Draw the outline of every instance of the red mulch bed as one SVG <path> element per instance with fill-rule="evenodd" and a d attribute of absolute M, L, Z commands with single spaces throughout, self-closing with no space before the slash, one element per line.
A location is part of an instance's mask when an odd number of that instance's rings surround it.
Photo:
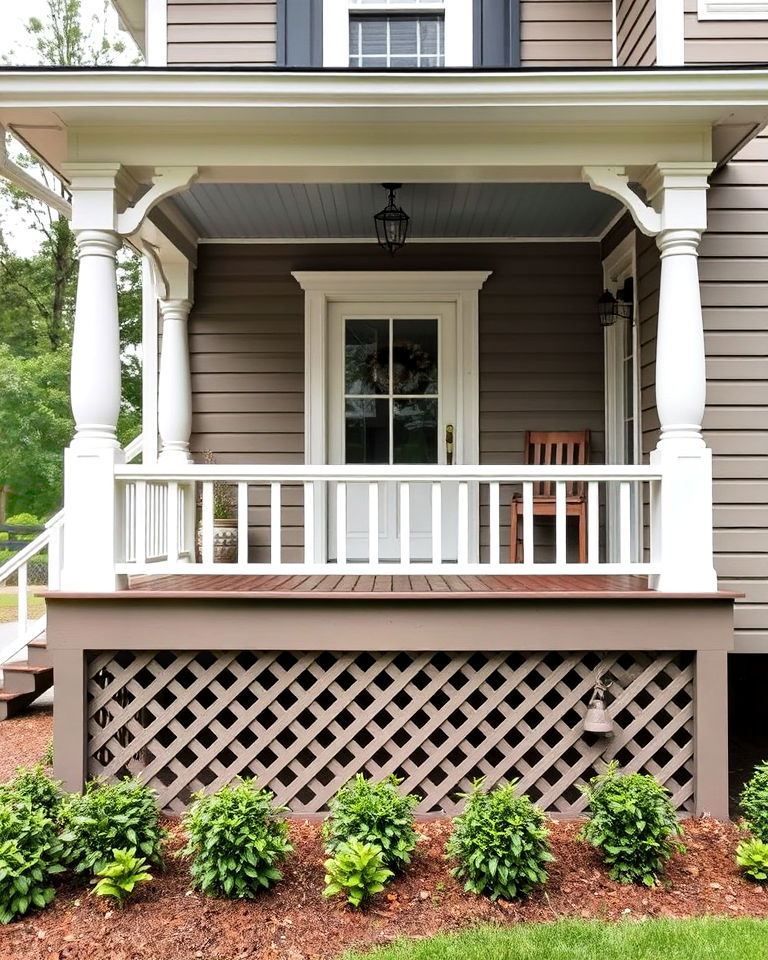
<path fill-rule="evenodd" d="M 452 879 L 443 854 L 451 823 L 440 819 L 419 824 L 424 837 L 409 868 L 362 912 L 353 912 L 339 900 L 323 900 L 323 855 L 319 822 L 291 821 L 291 834 L 295 849 L 284 868 L 284 880 L 252 903 L 215 900 L 190 891 L 187 863 L 171 856 L 184 842 L 178 821 L 169 819 L 168 866 L 121 911 L 88 894 L 87 880 L 64 878 L 52 906 L 0 929 L 0 960 L 197 960 L 326 960 L 352 947 L 367 948 L 404 936 L 421 937 L 483 923 L 510 924 L 522 921 L 548 921 L 565 916 L 607 919 L 644 916 L 745 915 L 768 917 L 768 889 L 742 880 L 732 859 L 739 832 L 734 826 L 707 819 L 685 821 L 687 855 L 672 858 L 664 885 L 650 890 L 611 883 L 596 850 L 574 841 L 579 825 L 571 822 L 552 823 L 552 848 L 556 857 L 547 887 L 523 903 L 494 903 L 466 892 Z M 19 762 L 33 763 L 40 757 L 49 735 L 50 720 L 41 714 L 0 724 L 0 775 L 4 777 Z"/>
<path fill-rule="evenodd" d="M 12 777 L 16 768 L 21 765 L 31 766 L 41 762 L 46 750 L 47 745 L 52 736 L 52 707 L 31 707 L 23 714 L 0 723 L 0 783 Z"/>

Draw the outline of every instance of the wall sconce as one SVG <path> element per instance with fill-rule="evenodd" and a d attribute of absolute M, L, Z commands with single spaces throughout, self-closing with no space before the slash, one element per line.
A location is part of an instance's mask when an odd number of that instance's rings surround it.
<path fill-rule="evenodd" d="M 610 291 L 605 290 L 598 300 L 598 312 L 601 325 L 605 327 L 611 326 L 620 320 L 632 322 L 634 309 L 634 282 L 632 278 L 627 278 L 622 287 L 615 296 Z"/>
<path fill-rule="evenodd" d="M 612 684 L 612 679 L 603 679 L 604 674 L 596 673 L 593 690 L 584 722 L 584 732 L 593 733 L 608 737 L 613 736 L 615 731 L 613 722 L 606 711 L 605 702 L 605 693 Z"/>

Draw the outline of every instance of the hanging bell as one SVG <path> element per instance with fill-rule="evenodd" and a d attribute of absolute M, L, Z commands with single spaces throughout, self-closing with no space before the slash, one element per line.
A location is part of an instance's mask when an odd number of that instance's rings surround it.
<path fill-rule="evenodd" d="M 598 681 L 595 686 L 588 708 L 584 723 L 584 731 L 608 736 L 614 734 L 614 725 L 607 713 L 604 700 L 605 694 L 605 687 Z"/>

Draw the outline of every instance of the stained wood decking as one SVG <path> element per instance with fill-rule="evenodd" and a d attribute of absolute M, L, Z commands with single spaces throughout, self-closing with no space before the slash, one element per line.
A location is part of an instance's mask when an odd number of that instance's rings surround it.
<path fill-rule="evenodd" d="M 131 578 L 127 593 L 132 597 L 142 596 L 217 597 L 234 595 L 256 599 L 309 599 L 360 600 L 491 599 L 562 598 L 605 599 L 628 598 L 658 599 L 688 597 L 692 594 L 660 594 L 649 589 L 646 578 L 641 576 L 544 576 L 394 575 L 262 576 L 211 575 L 162 575 Z"/>

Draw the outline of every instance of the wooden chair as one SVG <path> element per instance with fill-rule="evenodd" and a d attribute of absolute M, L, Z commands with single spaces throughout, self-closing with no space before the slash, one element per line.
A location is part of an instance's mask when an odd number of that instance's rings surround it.
<path fill-rule="evenodd" d="M 550 432 L 526 431 L 524 441 L 524 464 L 529 465 L 583 465 L 589 461 L 590 431 Z M 566 485 L 566 517 L 578 517 L 578 551 L 580 563 L 587 563 L 587 506 L 585 484 L 581 482 L 571 482 Z M 541 481 L 534 484 L 533 495 L 533 516 L 556 516 L 555 481 Z M 523 512 L 522 495 L 514 495 L 511 506 L 511 525 L 510 558 L 512 563 L 518 562 L 518 541 L 520 522 Z M 525 557 L 526 562 L 533 559 Z"/>

